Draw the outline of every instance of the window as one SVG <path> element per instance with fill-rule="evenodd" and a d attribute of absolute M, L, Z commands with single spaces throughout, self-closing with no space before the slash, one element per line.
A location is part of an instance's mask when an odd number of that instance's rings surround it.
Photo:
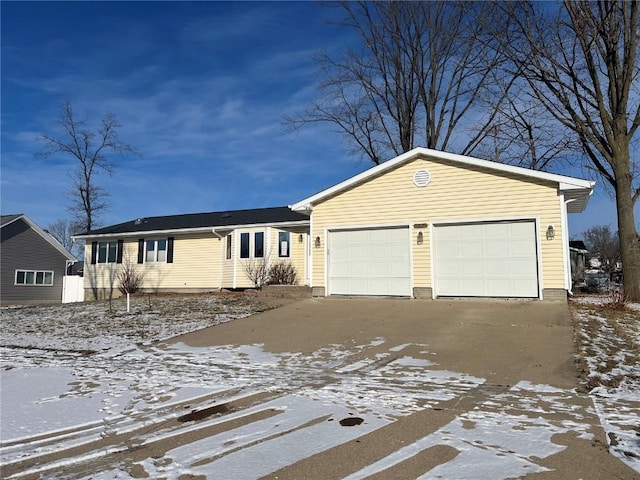
<path fill-rule="evenodd" d="M 232 236 L 230 233 L 226 238 L 226 259 L 228 260 L 232 258 Z"/>
<path fill-rule="evenodd" d="M 49 286 L 53 286 L 53 279 L 54 271 L 40 271 L 20 270 L 16 270 L 15 281 L 15 285 L 28 285 Z"/>
<path fill-rule="evenodd" d="M 290 232 L 279 232 L 279 257 L 290 257 Z"/>
<path fill-rule="evenodd" d="M 254 235 L 254 258 L 263 258 L 264 256 L 264 232 L 256 232 Z"/>
<path fill-rule="evenodd" d="M 148 263 L 163 262 L 167 262 L 167 239 L 146 239 L 146 247 L 145 262 Z"/>
<path fill-rule="evenodd" d="M 249 258 L 249 254 L 250 250 L 249 241 L 250 240 L 249 233 L 241 233 L 240 236 L 240 258 Z"/>
<path fill-rule="evenodd" d="M 97 263 L 116 263 L 118 258 L 118 242 L 114 240 L 115 241 L 98 242 L 97 249 Z"/>

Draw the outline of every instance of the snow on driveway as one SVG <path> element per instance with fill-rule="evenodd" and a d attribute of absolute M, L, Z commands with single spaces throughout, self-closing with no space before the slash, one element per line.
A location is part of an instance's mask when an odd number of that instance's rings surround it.
<path fill-rule="evenodd" d="M 349 478 L 362 478 L 383 471 L 435 445 L 447 445 L 459 452 L 455 458 L 430 470 L 423 478 L 469 478 L 471 464 L 476 478 L 506 479 L 548 470 L 538 462 L 566 448 L 551 441 L 553 435 L 567 433 L 588 439 L 596 413 L 591 406 L 579 406 L 574 392 L 523 382 L 510 388 L 487 386 L 484 379 L 440 369 L 427 345 L 394 345 L 381 338 L 364 345 L 332 345 L 305 356 L 297 353 L 271 354 L 258 345 L 195 348 L 180 344 L 138 342 L 129 333 L 111 331 L 106 344 L 92 343 L 93 355 L 82 352 L 87 342 L 73 340 L 74 329 L 83 330 L 78 321 L 72 329 L 67 321 L 65 329 L 38 336 L 37 349 L 17 347 L 33 342 L 8 329 L 11 348 L 1 347 L 0 456 L 4 479 L 43 476 L 101 479 L 150 477 L 176 479 L 192 475 L 230 479 L 258 478 L 379 429 L 406 416 L 479 391 L 486 399 L 469 411 L 461 410 L 452 421 L 426 436 L 352 474 Z M 373 345 L 387 347 L 368 360 L 353 360 Z M 189 329 L 197 323 L 198 315 L 193 316 Z"/>

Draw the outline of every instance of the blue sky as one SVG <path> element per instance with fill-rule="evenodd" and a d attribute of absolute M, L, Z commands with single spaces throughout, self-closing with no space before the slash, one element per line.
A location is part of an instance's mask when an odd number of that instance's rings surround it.
<path fill-rule="evenodd" d="M 41 148 L 35 141 L 39 132 L 53 133 L 62 100 L 71 99 L 77 117 L 98 121 L 106 112 L 114 113 L 122 125 L 120 139 L 137 147 L 141 156 L 116 160 L 117 169 L 113 176 L 100 175 L 97 182 L 110 192 L 111 207 L 101 218 L 105 226 L 139 217 L 287 205 L 369 168 L 370 164 L 347 155 L 345 141 L 328 126 L 316 125 L 291 133 L 282 124 L 283 115 L 302 111 L 314 98 L 318 72 L 312 58 L 317 51 L 336 52 L 354 42 L 349 32 L 326 22 L 336 12 L 313 2 L 1 2 L 2 25 L 2 130 L 1 189 L 2 213 L 25 213 L 43 227 L 68 216 L 66 209 L 70 174 L 76 164 L 66 157 L 39 158 L 34 154 Z M 592 225 L 607 224 L 616 227 L 614 203 L 600 187 L 583 215 L 570 215 L 570 230 L 574 236 Z"/>

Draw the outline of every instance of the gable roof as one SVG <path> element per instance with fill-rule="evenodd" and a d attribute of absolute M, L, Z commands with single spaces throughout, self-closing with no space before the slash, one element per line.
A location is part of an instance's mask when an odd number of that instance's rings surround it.
<path fill-rule="evenodd" d="M 26 223 L 37 233 L 70 261 L 76 262 L 77 260 L 55 237 L 48 232 L 42 229 L 25 214 L 12 214 L 10 215 L 4 215 L 0 216 L 0 228 L 2 228 L 13 223 L 18 220 L 22 220 Z"/>
<path fill-rule="evenodd" d="M 8 224 L 11 223 L 19 218 L 23 216 L 23 214 L 12 214 L 8 215 L 1 215 L 0 218 L 0 227 L 3 227 Z"/>
<path fill-rule="evenodd" d="M 140 233 L 153 234 L 176 232 L 187 232 L 210 231 L 217 228 L 221 230 L 240 227 L 263 225 L 284 225 L 288 226 L 309 224 L 309 216 L 301 213 L 295 212 L 285 206 L 279 207 L 211 212 L 140 218 L 123 223 L 94 230 L 74 236 L 75 239 L 119 235 L 132 235 Z"/>
<path fill-rule="evenodd" d="M 439 151 L 422 147 L 417 147 L 384 163 L 378 165 L 335 185 L 289 206 L 293 211 L 306 212 L 312 210 L 314 205 L 357 185 L 361 184 L 386 172 L 417 159 L 425 159 L 442 160 L 458 164 L 463 167 L 470 166 L 485 168 L 490 170 L 522 176 L 527 179 L 550 181 L 558 184 L 558 189 L 565 194 L 565 200 L 570 201 L 567 205 L 567 211 L 571 213 L 578 213 L 584 210 L 596 182 L 518 167 L 462 155 Z"/>

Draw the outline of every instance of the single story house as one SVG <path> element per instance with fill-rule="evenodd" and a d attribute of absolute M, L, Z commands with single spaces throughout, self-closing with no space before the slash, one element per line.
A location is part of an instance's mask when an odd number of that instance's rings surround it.
<path fill-rule="evenodd" d="M 127 262 L 143 277 L 143 292 L 198 292 L 225 289 L 238 289 L 255 287 L 248 270 L 281 262 L 292 264 L 301 283 L 308 283 L 307 273 L 309 216 L 291 211 L 288 207 L 278 207 L 141 218 L 85 233 L 73 238 L 85 241 L 85 260 L 84 264 L 85 298 L 106 298 L 119 295 L 117 274 Z"/>
<path fill-rule="evenodd" d="M 270 254 L 270 260 L 284 258 L 295 264 L 300 280 L 311 287 L 314 296 L 346 295 L 399 296 L 422 298 L 455 297 L 498 297 L 554 300 L 565 299 L 572 286 L 567 214 L 583 212 L 593 191 L 594 182 L 423 148 L 417 148 L 286 207 L 142 219 L 86 233 L 77 237 L 86 241 L 85 288 L 104 292 L 114 275 L 109 266 L 121 262 L 123 253 L 144 266 L 145 287 L 156 291 L 251 287 L 242 265 L 256 256 Z"/>
<path fill-rule="evenodd" d="M 25 214 L 1 215 L 0 223 L 0 301 L 3 305 L 16 304 L 61 303 L 63 298 L 63 280 L 68 268 L 77 260 L 53 236 L 38 226 Z"/>

